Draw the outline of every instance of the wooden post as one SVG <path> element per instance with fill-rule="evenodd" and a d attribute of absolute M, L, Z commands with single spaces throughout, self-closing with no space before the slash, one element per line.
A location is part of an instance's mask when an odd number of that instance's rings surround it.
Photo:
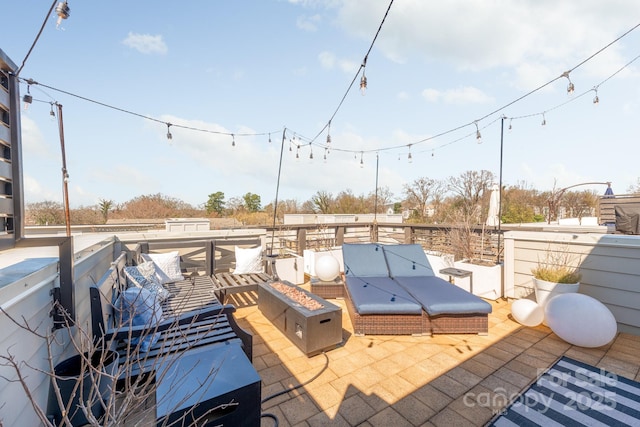
<path fill-rule="evenodd" d="M 306 248 L 306 229 L 304 228 L 300 228 L 298 229 L 297 238 L 297 254 L 303 257 L 304 251 Z"/>

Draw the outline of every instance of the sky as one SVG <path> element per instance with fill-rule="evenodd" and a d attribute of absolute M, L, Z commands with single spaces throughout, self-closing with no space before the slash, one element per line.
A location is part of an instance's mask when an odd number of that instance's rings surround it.
<path fill-rule="evenodd" d="M 251 192 L 260 196 L 263 207 L 275 199 L 282 148 L 279 200 L 307 201 L 319 190 L 335 195 L 346 189 L 359 196 L 374 193 L 376 179 L 400 201 L 404 186 L 421 177 L 442 180 L 470 171 L 489 170 L 499 177 L 502 151 L 502 185 L 522 185 L 544 191 L 589 182 L 610 182 L 615 193 L 622 194 L 639 180 L 640 84 L 640 28 L 628 32 L 640 23 L 640 4 L 637 0 L 509 1 L 451 0 L 447 1 L 395 0 L 378 32 L 390 2 L 386 0 L 259 0 L 171 2 L 160 0 L 94 2 L 69 0 L 70 16 L 57 25 L 54 11 L 19 75 L 39 84 L 20 83 L 21 96 L 28 91 L 35 100 L 21 115 L 25 202 L 62 201 L 62 160 L 57 119 L 49 114 L 56 103 L 62 105 L 70 207 L 91 206 L 108 199 L 121 204 L 135 197 L 159 193 L 201 207 L 212 193 L 222 191 L 227 200 Z M 20 67 L 36 37 L 53 2 L 46 0 L 4 1 L 4 19 L 0 31 L 0 48 Z M 366 55 L 367 92 L 363 95 L 358 88 Z M 605 193 L 605 184 L 579 187 Z M 569 82 L 574 83 L 574 93 L 567 92 Z"/>

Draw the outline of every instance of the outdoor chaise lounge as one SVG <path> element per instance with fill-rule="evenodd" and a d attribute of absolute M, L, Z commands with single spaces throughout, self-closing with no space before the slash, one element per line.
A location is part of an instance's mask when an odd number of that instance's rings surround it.
<path fill-rule="evenodd" d="M 383 249 L 391 277 L 419 303 L 428 315 L 423 332 L 432 334 L 443 333 L 488 333 L 488 314 L 492 312 L 492 307 L 489 303 L 459 287 L 454 285 L 435 275 L 421 246 L 417 244 L 407 244 L 403 245 L 384 245 Z"/>
<path fill-rule="evenodd" d="M 421 306 L 412 296 L 390 277 L 381 244 L 344 244 L 342 248 L 345 270 L 345 301 L 356 335 L 372 334 L 376 335 L 411 334 L 423 334 L 424 313 Z"/>
<path fill-rule="evenodd" d="M 434 275 L 422 248 L 418 245 L 343 244 L 343 253 L 345 268 L 346 304 L 350 314 L 356 335 L 373 334 L 418 334 L 449 333 L 473 333 L 486 334 L 488 330 L 488 314 L 492 309 L 490 304 L 474 295 Z"/>

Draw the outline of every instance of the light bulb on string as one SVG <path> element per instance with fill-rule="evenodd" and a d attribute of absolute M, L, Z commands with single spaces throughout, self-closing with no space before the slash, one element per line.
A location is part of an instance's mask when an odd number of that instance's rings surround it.
<path fill-rule="evenodd" d="M 513 118 L 510 118 L 509 122 L 508 131 L 511 131 L 512 129 L 512 122 Z"/>
<path fill-rule="evenodd" d="M 63 19 L 67 19 L 70 15 L 70 9 L 67 3 L 67 1 L 63 1 L 59 2 L 55 9 L 55 11 L 58 17 L 56 25 L 56 28 L 60 28 Z"/>
<path fill-rule="evenodd" d="M 271 137 L 271 133 L 269 133 L 269 139 L 268 141 L 271 145 L 272 142 Z"/>
<path fill-rule="evenodd" d="M 476 142 L 479 144 L 483 143 L 482 142 L 482 138 L 481 134 L 479 130 L 477 121 L 474 123 L 476 127 Z"/>
<path fill-rule="evenodd" d="M 360 165 L 361 169 L 362 168 L 364 167 L 363 158 L 363 152 L 361 152 Z"/>
<path fill-rule="evenodd" d="M 311 143 L 309 143 L 310 151 L 309 159 L 312 160 L 313 160 L 313 154 L 312 147 Z"/>
<path fill-rule="evenodd" d="M 31 94 L 30 93 L 30 85 L 28 85 L 27 88 L 27 92 L 23 97 L 24 108 L 25 112 L 29 107 L 33 101 L 33 98 Z"/>
<path fill-rule="evenodd" d="M 327 161 L 327 153 L 328 149 L 326 148 L 325 147 L 323 158 L 324 163 L 328 162 Z"/>
<path fill-rule="evenodd" d="M 567 93 L 568 95 L 572 95 L 574 93 L 575 89 L 575 87 L 571 80 L 569 76 L 569 71 L 565 71 L 561 76 L 567 78 L 568 82 L 569 82 L 567 86 Z"/>
<path fill-rule="evenodd" d="M 431 156 L 433 160 L 434 156 L 435 158 L 435 152 L 434 151 L 436 150 L 432 150 Z"/>
<path fill-rule="evenodd" d="M 51 107 L 50 112 L 50 119 L 55 121 L 56 115 L 53 108 L 54 103 L 52 101 L 50 104 Z"/>
<path fill-rule="evenodd" d="M 593 99 L 593 104 L 598 104 L 599 102 L 598 92 L 598 88 L 596 87 L 594 87 L 593 90 L 595 91 L 595 95 Z"/>
<path fill-rule="evenodd" d="M 545 114 L 543 111 L 542 115 L 543 119 L 541 123 L 541 126 L 546 126 L 546 121 Z"/>
<path fill-rule="evenodd" d="M 300 147 L 299 145 L 295 146 L 297 147 L 296 150 L 296 154 L 295 158 L 298 159 L 299 159 L 299 151 Z"/>
<path fill-rule="evenodd" d="M 236 145 L 235 139 L 235 135 L 233 134 L 231 134 L 232 138 L 232 147 L 235 147 Z"/>
<path fill-rule="evenodd" d="M 363 70 L 363 74 L 360 81 L 360 88 L 361 94 L 364 96 L 366 94 L 367 84 L 367 79 L 364 73 L 364 68 Z"/>
<path fill-rule="evenodd" d="M 166 136 L 168 140 L 172 140 L 172 135 L 170 131 L 170 127 L 173 125 L 170 123 L 166 123 L 167 127 L 167 132 Z"/>
<path fill-rule="evenodd" d="M 408 153 L 408 162 L 411 163 L 412 163 L 412 157 L 411 148 L 411 144 L 409 144 L 408 147 L 409 152 Z"/>

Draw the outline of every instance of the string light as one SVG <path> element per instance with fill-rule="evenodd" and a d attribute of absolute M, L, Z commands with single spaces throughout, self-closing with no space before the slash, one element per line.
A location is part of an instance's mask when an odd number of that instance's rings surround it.
<path fill-rule="evenodd" d="M 170 131 L 170 127 L 173 125 L 170 123 L 166 123 L 167 127 L 167 132 L 166 136 L 168 140 L 172 140 L 172 135 Z"/>
<path fill-rule="evenodd" d="M 299 151 L 300 147 L 298 144 L 296 147 L 296 154 L 295 158 L 298 159 L 299 159 Z"/>
<path fill-rule="evenodd" d="M 413 144 L 409 144 L 408 147 L 409 152 L 408 153 L 408 162 L 411 163 L 412 163 L 412 159 L 411 146 Z"/>
<path fill-rule="evenodd" d="M 362 168 L 364 167 L 363 158 L 363 153 L 361 150 L 360 167 Z"/>
<path fill-rule="evenodd" d="M 60 28 L 63 19 L 67 19 L 70 15 L 70 9 L 67 3 L 67 1 L 60 1 L 56 7 L 55 11 L 58 17 L 56 25 L 56 28 Z"/>
<path fill-rule="evenodd" d="M 271 145 L 272 142 L 271 137 L 271 133 L 269 133 L 269 139 L 268 141 Z"/>
<path fill-rule="evenodd" d="M 330 145 L 332 141 L 331 140 L 330 131 L 331 123 L 331 119 L 328 123 L 327 128 L 327 133 L 326 144 L 329 145 Z"/>
<path fill-rule="evenodd" d="M 50 117 L 52 120 L 55 119 L 55 115 L 56 117 L 53 107 L 54 103 L 52 101 L 50 104 L 51 107 L 50 112 Z"/>
<path fill-rule="evenodd" d="M 546 121 L 545 114 L 543 111 L 542 115 L 543 119 L 541 123 L 542 126 L 546 126 Z"/>
<path fill-rule="evenodd" d="M 33 101 L 33 98 L 31 94 L 30 93 L 30 85 L 27 85 L 27 92 L 23 97 L 24 109 L 26 112 Z"/>
<path fill-rule="evenodd" d="M 363 64 L 363 68 L 362 75 L 360 81 L 360 88 L 361 94 L 364 96 L 366 94 L 367 84 L 367 79 L 365 75 L 365 64 Z"/>
<path fill-rule="evenodd" d="M 597 86 L 593 88 L 595 95 L 593 99 L 593 104 L 598 104 L 599 102 L 598 92 L 598 88 Z"/>
<path fill-rule="evenodd" d="M 326 164 L 327 161 L 327 153 L 328 149 L 326 147 L 324 150 L 324 154 L 323 159 Z"/>
<path fill-rule="evenodd" d="M 312 147 L 311 143 L 309 143 L 310 151 L 309 159 L 312 160 L 313 160 L 313 154 Z"/>
<path fill-rule="evenodd" d="M 235 135 L 233 134 L 231 134 L 232 138 L 232 147 L 235 147 L 236 146 L 235 139 Z"/>
<path fill-rule="evenodd" d="M 571 80 L 569 76 L 569 71 L 565 71 L 561 76 L 562 77 L 566 77 L 569 82 L 567 88 L 567 93 L 570 95 L 574 93 L 575 87 Z"/>
<path fill-rule="evenodd" d="M 478 144 L 481 144 L 482 142 L 482 138 L 481 134 L 479 130 L 477 121 L 474 121 L 474 123 L 476 127 L 476 140 Z"/>
<path fill-rule="evenodd" d="M 571 93 L 575 91 L 575 87 L 571 81 L 569 73 L 573 71 L 603 51 L 617 41 L 635 29 L 640 26 L 640 23 L 618 38 L 573 68 L 565 72 L 560 76 L 531 91 L 501 107 L 497 110 L 485 116 L 478 119 L 473 123 L 476 125 L 476 138 L 480 141 L 481 136 L 477 122 L 483 120 L 499 111 L 503 110 L 508 107 L 542 89 L 560 78 L 565 77 L 569 82 L 567 89 L 568 93 Z M 136 115 L 143 118 L 161 122 L 160 120 L 154 118 L 141 115 L 133 112 L 118 108 L 89 99 L 54 88 L 50 88 L 67 94 L 76 97 L 114 109 L 130 114 Z M 415 144 L 424 142 L 429 140 L 434 139 L 455 131 L 463 127 L 468 126 L 468 123 L 447 131 L 413 143 Z M 215 132 L 203 129 L 188 128 L 177 124 L 176 126 L 187 129 L 229 135 L 225 132 Z M 638 58 L 635 59 L 623 67 L 611 76 L 604 80 L 603 83 L 610 79 L 623 69 L 627 67 Z M 596 94 L 593 102 L 594 104 L 599 102 L 598 96 L 597 87 L 593 89 Z M 509 123 L 509 131 L 512 131 L 512 116 Z M 391 147 L 383 148 L 383 150 L 398 148 L 397 147 Z M 364 69 L 361 77 L 365 77 Z M 348 152 L 352 150 L 338 150 Z M 288 151 L 292 151 L 291 145 Z M 33 84 L 40 84 L 36 82 L 33 82 Z M 271 136 L 269 133 L 269 138 L 271 141 Z M 357 73 L 356 76 L 354 80 L 357 79 Z M 259 134 L 251 134 L 254 135 L 261 135 Z M 380 150 L 380 147 L 375 150 Z M 328 131 L 328 138 L 330 135 Z M 468 134 L 465 138 L 470 136 Z M 22 77 L 21 80 L 25 81 Z M 65 4 L 66 2 L 60 2 Z M 481 144 L 481 141 L 477 142 Z M 49 86 L 41 85 L 47 87 Z M 337 109 L 335 114 L 337 113 Z"/>

